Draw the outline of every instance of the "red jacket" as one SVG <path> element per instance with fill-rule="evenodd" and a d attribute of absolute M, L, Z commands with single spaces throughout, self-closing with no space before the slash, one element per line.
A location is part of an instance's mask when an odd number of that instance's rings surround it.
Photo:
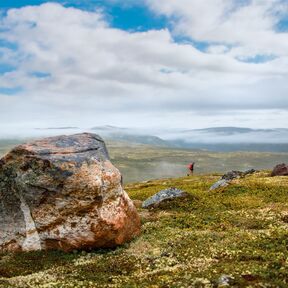
<path fill-rule="evenodd" d="M 193 170 L 194 168 L 194 163 L 190 163 L 188 166 L 189 171 L 190 170 Z"/>

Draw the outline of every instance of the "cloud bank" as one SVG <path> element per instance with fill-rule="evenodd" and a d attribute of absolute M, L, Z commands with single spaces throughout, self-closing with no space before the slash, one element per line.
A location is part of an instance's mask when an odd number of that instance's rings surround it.
<path fill-rule="evenodd" d="M 146 8 L 156 14 L 167 17 L 170 24 L 166 29 L 140 32 L 116 29 L 109 24 L 104 9 L 86 11 L 53 3 L 48 3 L 9 10 L 1 15 L 0 30 L 0 112 L 1 118 L 0 131 L 30 127 L 42 127 L 61 125 L 88 127 L 109 124 L 121 126 L 151 127 L 155 126 L 164 127 L 171 126 L 187 128 L 198 128 L 212 126 L 285 127 L 285 122 L 288 118 L 288 27 L 281 25 L 288 13 L 288 5 L 286 1 L 274 0 L 250 1 L 214 0 L 208 1 L 186 0 L 145 0 Z"/>

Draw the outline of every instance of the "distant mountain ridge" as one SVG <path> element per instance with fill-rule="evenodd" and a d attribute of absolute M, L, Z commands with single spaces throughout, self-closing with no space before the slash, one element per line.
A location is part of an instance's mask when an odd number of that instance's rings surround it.
<path fill-rule="evenodd" d="M 224 135 L 230 135 L 246 133 L 258 132 L 262 132 L 266 133 L 280 131 L 284 131 L 288 132 L 288 129 L 283 128 L 265 129 L 257 129 L 238 127 L 213 127 L 209 128 L 196 129 L 188 130 L 183 130 L 183 132 L 195 132 L 212 133 L 216 133 Z"/>
<path fill-rule="evenodd" d="M 263 151 L 286 152 L 288 151 L 288 129 L 284 128 L 264 129 L 256 129 L 241 127 L 213 127 L 198 129 L 182 130 L 178 129 L 154 132 L 154 136 L 140 130 L 106 125 L 108 126 L 99 126 L 91 129 L 105 138 L 116 141 L 124 141 L 132 143 L 137 143 L 168 147 L 191 149 L 202 149 L 214 151 Z"/>
<path fill-rule="evenodd" d="M 102 126 L 96 126 L 91 128 L 91 130 L 100 131 L 109 132 L 113 132 L 113 133 L 122 131 L 126 131 L 130 129 L 129 128 L 125 128 L 109 125 L 106 125 Z"/>
<path fill-rule="evenodd" d="M 135 130 L 135 129 L 131 130 L 128 128 L 123 128 L 114 126 L 106 125 L 104 126 L 98 126 L 91 128 L 92 131 L 109 140 L 120 141 L 130 142 L 133 143 L 144 144 L 167 147 L 172 145 L 171 144 L 157 136 L 151 135 L 142 134 L 141 132 Z"/>
<path fill-rule="evenodd" d="M 98 134 L 106 140 L 116 141 L 139 144 L 147 144 L 153 146 L 157 146 L 190 149 L 203 149 L 213 151 L 254 151 L 277 152 L 288 152 L 288 128 L 282 128 L 256 129 L 245 127 L 235 127 L 231 126 L 217 127 L 210 127 L 199 129 L 180 129 L 166 128 L 162 129 L 150 128 L 145 129 L 139 128 L 119 127 L 111 125 L 95 126 L 91 128 L 86 128 L 88 127 L 62 126 L 39 127 L 28 130 L 19 129 L 19 131 L 9 133 L 5 135 L 0 135 L 0 139 L 13 140 L 45 137 L 54 136 L 61 134 L 74 134 L 84 132 L 92 132 Z"/>
<path fill-rule="evenodd" d="M 66 130 L 75 129 L 79 129 L 79 127 L 75 127 L 69 126 L 65 127 L 66 126 L 62 127 L 49 127 L 39 128 L 35 128 L 35 130 Z"/>

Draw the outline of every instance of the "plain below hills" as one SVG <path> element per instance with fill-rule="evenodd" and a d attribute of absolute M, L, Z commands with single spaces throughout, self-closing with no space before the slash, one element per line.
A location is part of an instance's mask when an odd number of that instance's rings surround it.
<path fill-rule="evenodd" d="M 113 163 L 123 174 L 124 182 L 128 183 L 168 177 L 179 177 L 184 176 L 188 173 L 187 165 L 191 162 L 195 162 L 195 173 L 199 175 L 205 173 L 223 173 L 232 170 L 247 170 L 253 168 L 258 170 L 265 169 L 272 169 L 277 163 L 288 162 L 288 153 L 282 152 L 228 152 L 215 152 L 198 149 L 183 149 L 172 147 L 167 147 L 135 143 L 124 141 L 117 141 L 107 140 L 107 144 L 111 159 Z M 14 146 L 28 139 L 13 139 L 11 140 L 0 140 L 0 156 L 2 156 Z"/>

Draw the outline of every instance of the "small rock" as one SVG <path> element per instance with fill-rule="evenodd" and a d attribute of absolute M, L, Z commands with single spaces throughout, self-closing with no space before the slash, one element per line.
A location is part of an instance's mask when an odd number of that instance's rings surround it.
<path fill-rule="evenodd" d="M 241 178 L 243 174 L 243 172 L 239 171 L 230 171 L 223 175 L 221 179 L 227 180 L 229 181 L 234 179 Z"/>
<path fill-rule="evenodd" d="M 211 186 L 209 190 L 211 190 L 209 191 L 217 189 L 221 187 L 225 187 L 229 185 L 229 181 L 225 180 L 226 179 L 222 179 L 218 181 Z"/>
<path fill-rule="evenodd" d="M 185 197 L 188 195 L 187 193 L 179 189 L 175 188 L 169 188 L 159 192 L 151 197 L 145 200 L 142 205 L 142 208 L 155 208 L 159 206 L 162 202 L 174 199 L 176 198 Z"/>
<path fill-rule="evenodd" d="M 229 180 L 230 182 L 230 180 L 242 178 L 250 174 L 252 174 L 256 172 L 256 170 L 254 169 L 250 169 L 248 170 L 243 172 L 241 171 L 234 171 L 234 170 L 227 173 L 222 176 L 222 179 Z"/>
<path fill-rule="evenodd" d="M 256 169 L 250 169 L 248 170 L 247 170 L 243 172 L 243 176 L 250 175 L 255 173 L 259 171 L 255 170 Z"/>
<path fill-rule="evenodd" d="M 271 175 L 272 177 L 277 176 L 288 176 L 288 165 L 287 165 L 284 163 L 280 164 L 279 164 L 275 166 L 273 170 Z"/>
<path fill-rule="evenodd" d="M 223 274 L 223 275 L 220 276 L 218 280 L 218 287 L 221 287 L 230 286 L 231 282 L 232 283 L 234 279 L 232 276 Z"/>

